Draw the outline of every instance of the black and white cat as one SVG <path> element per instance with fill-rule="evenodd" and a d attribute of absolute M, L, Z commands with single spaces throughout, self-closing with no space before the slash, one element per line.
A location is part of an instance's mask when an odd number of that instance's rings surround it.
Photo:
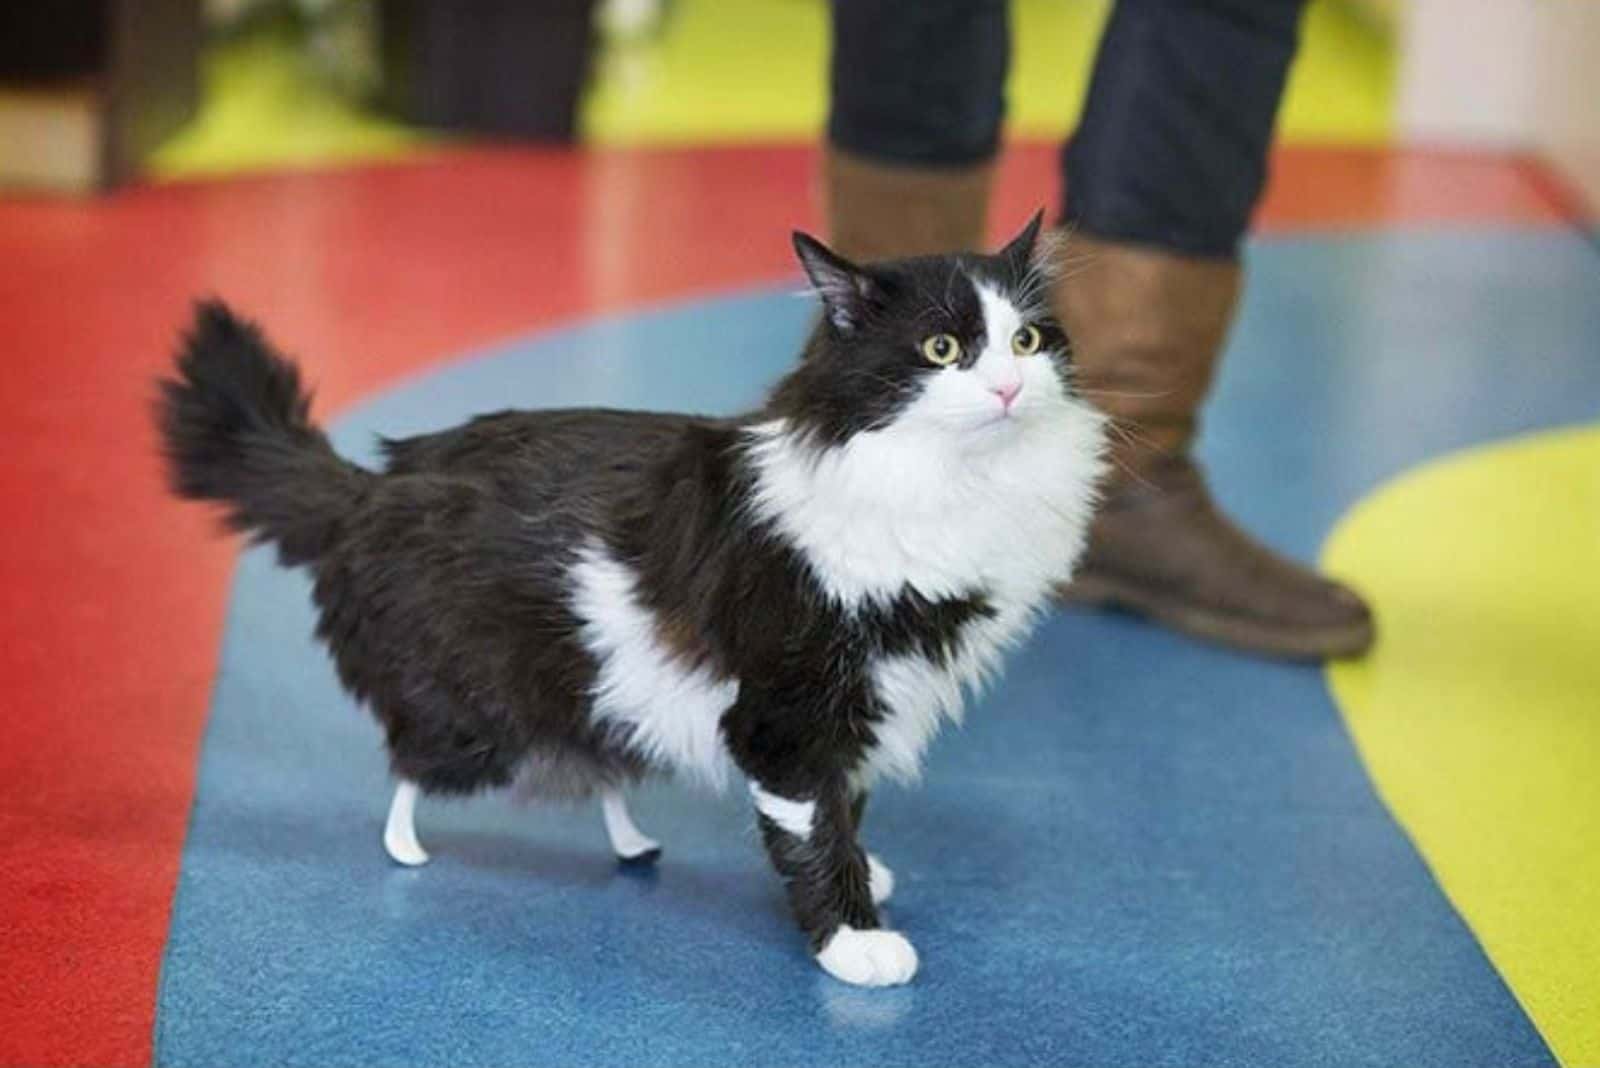
<path fill-rule="evenodd" d="M 820 965 L 843 981 L 874 986 L 908 982 L 919 960 L 904 936 L 881 928 L 877 907 L 893 889 L 892 873 L 857 844 L 862 804 L 877 779 L 914 780 L 929 740 L 1032 627 L 1080 554 L 1102 465 L 1104 419 L 1072 392 L 1069 343 L 1044 302 L 1048 269 L 1037 218 L 998 255 L 945 255 L 857 267 L 800 233 L 794 246 L 825 310 L 799 361 L 757 413 L 733 419 L 597 410 L 497 413 L 438 434 L 385 443 L 390 463 L 380 474 L 342 460 L 312 423 L 297 369 L 220 303 L 202 304 L 157 409 L 177 493 L 226 503 L 230 526 L 277 545 L 282 561 L 311 569 L 319 628 L 345 686 L 381 720 L 398 783 L 384 842 L 399 863 L 425 862 L 412 822 L 418 793 L 461 794 L 505 786 L 532 797 L 599 797 L 614 849 L 622 858 L 654 857 L 659 849 L 630 820 L 620 791 L 650 772 L 680 773 L 720 787 L 739 772 L 747 782 L 767 849 Z"/>

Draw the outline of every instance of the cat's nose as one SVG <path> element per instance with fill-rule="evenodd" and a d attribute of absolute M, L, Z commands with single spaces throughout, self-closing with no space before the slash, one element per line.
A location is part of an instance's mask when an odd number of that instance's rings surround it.
<path fill-rule="evenodd" d="M 1000 398 L 1003 409 L 1009 410 L 1017 395 L 1021 392 L 1024 384 L 1019 380 L 996 385 L 991 387 L 991 391 Z"/>

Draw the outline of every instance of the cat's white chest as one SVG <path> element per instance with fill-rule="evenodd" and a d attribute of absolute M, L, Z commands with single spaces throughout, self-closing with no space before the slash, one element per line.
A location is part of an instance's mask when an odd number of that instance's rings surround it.
<path fill-rule="evenodd" d="M 965 597 L 976 590 L 1005 590 L 1013 598 L 1031 602 L 1044 589 L 1067 578 L 1083 546 L 1101 462 L 1101 418 L 1069 408 L 1018 427 L 1007 440 L 980 450 L 961 451 L 939 434 L 895 429 L 861 433 L 845 444 L 820 453 L 797 444 L 781 420 L 751 428 L 749 454 L 758 475 L 750 506 L 800 552 L 823 591 L 847 608 L 873 600 L 887 604 L 909 585 L 930 599 Z"/>
<path fill-rule="evenodd" d="M 1100 462 L 1100 422 L 1096 416 L 1065 408 L 1051 417 L 1018 427 L 1008 445 L 979 453 L 942 454 L 937 436 L 893 429 L 859 434 L 847 444 L 821 454 L 796 446 L 781 421 L 752 428 L 750 453 L 759 475 L 753 507 L 798 550 L 821 589 L 849 612 L 869 603 L 890 604 L 908 588 L 931 600 L 984 595 L 995 614 L 966 624 L 953 656 L 937 661 L 918 652 L 877 658 L 867 666 L 880 714 L 873 727 L 875 738 L 855 776 L 864 783 L 880 777 L 914 781 L 929 743 L 945 721 L 960 722 L 964 701 L 998 673 L 1004 657 L 1031 629 L 1055 584 L 1066 580 L 1084 544 Z"/>

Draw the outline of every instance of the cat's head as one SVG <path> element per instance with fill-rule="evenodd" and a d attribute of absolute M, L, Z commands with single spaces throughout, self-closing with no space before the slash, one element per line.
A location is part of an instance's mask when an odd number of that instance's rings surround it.
<path fill-rule="evenodd" d="M 803 361 L 774 391 L 769 410 L 818 446 L 838 445 L 861 433 L 894 430 L 948 440 L 964 448 L 1004 443 L 1033 423 L 1088 411 L 1073 394 L 1071 344 L 1049 307 L 1052 273 L 1049 250 L 1041 247 L 1039 214 L 996 254 L 951 254 L 868 264 L 854 264 L 803 232 L 794 234 L 795 250 L 825 310 L 807 344 Z"/>

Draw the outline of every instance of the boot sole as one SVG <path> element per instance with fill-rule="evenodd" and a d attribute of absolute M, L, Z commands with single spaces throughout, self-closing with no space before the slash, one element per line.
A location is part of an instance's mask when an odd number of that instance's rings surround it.
<path fill-rule="evenodd" d="M 1178 601 L 1135 584 L 1097 575 L 1086 575 L 1056 589 L 1059 601 L 1099 608 L 1115 608 L 1145 616 L 1189 636 L 1245 652 L 1293 661 L 1316 661 L 1357 657 L 1370 649 L 1375 637 L 1373 626 L 1367 622 L 1290 629 Z"/>

